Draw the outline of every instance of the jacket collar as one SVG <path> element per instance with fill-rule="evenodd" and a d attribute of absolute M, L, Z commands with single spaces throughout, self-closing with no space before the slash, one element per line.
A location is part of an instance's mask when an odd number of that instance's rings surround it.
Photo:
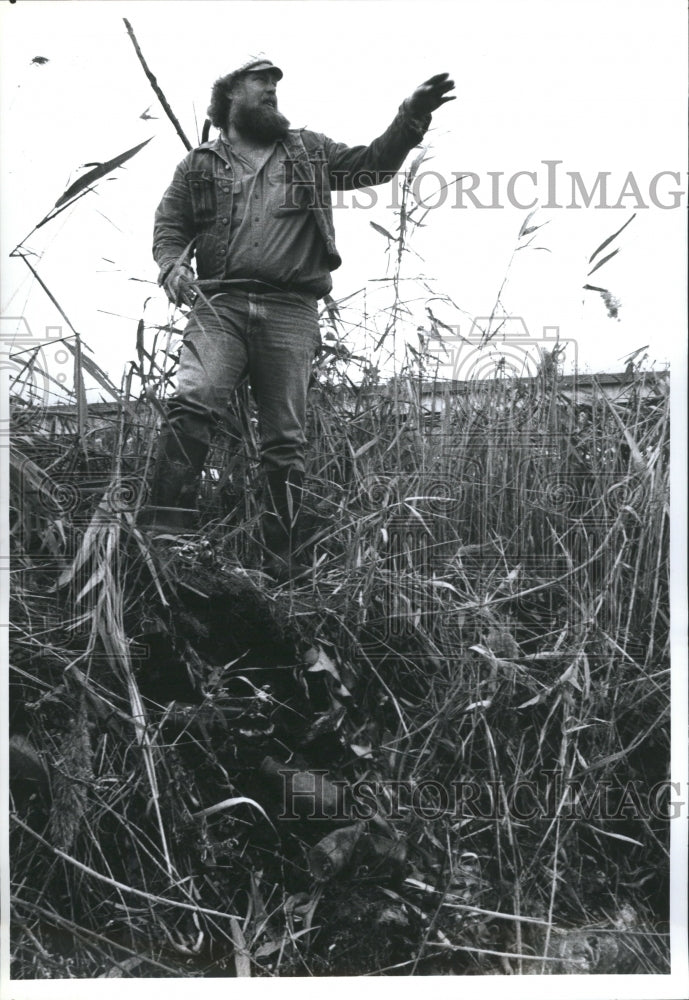
<path fill-rule="evenodd" d="M 207 149 L 215 153 L 220 156 L 224 163 L 231 166 L 227 150 L 224 141 L 220 135 L 214 140 L 202 144 L 198 148 L 203 149 Z"/>
<path fill-rule="evenodd" d="M 289 130 L 288 136 L 282 141 L 284 146 L 291 158 L 300 159 L 306 159 L 307 155 L 301 136 L 301 130 L 297 129 Z M 210 150 L 220 156 L 223 162 L 231 166 L 227 148 L 230 143 L 219 134 L 214 140 L 202 144 L 197 148 Z"/>

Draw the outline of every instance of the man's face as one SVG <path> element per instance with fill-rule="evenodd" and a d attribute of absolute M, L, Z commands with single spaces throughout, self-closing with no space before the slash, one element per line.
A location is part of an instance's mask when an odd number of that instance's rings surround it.
<path fill-rule="evenodd" d="M 233 104 L 237 102 L 248 110 L 253 110 L 267 106 L 277 109 L 277 100 L 276 91 L 277 81 L 274 71 L 264 70 L 259 72 L 251 72 L 242 77 L 233 88 L 232 97 Z"/>
<path fill-rule="evenodd" d="M 285 137 L 289 124 L 286 118 L 278 112 L 276 91 L 277 81 L 274 71 L 264 70 L 248 73 L 239 79 L 232 89 L 231 98 L 230 120 L 239 132 L 250 138 L 262 141 L 271 141 Z"/>

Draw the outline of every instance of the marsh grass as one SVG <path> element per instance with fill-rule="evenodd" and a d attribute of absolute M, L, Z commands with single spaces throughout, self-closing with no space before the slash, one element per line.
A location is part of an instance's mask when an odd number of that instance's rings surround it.
<path fill-rule="evenodd" d="M 455 388 L 428 382 L 415 357 L 391 384 L 365 372 L 355 385 L 337 381 L 337 359 L 314 383 L 305 503 L 311 575 L 299 584 L 278 587 L 260 572 L 258 452 L 250 396 L 240 390 L 210 459 L 202 490 L 203 529 L 190 543 L 162 559 L 136 527 L 158 411 L 146 372 L 138 399 L 130 389 L 110 427 L 98 429 L 102 449 L 76 451 L 69 435 L 47 444 L 24 412 L 13 467 L 13 609 L 12 732 L 16 735 L 12 814 L 13 974 L 18 977 L 351 973 L 664 971 L 667 958 L 668 822 L 638 799 L 669 776 L 668 489 L 669 404 L 665 379 L 641 372 L 617 400 L 595 382 L 574 397 L 547 363 L 536 381 L 509 379 Z M 415 806 L 400 804 L 393 823 L 411 846 L 408 880 L 394 889 L 358 882 L 350 909 L 335 906 L 339 886 L 313 887 L 303 857 L 317 831 L 283 831 L 277 844 L 254 768 L 265 751 L 301 754 L 350 782 L 377 781 L 382 812 L 391 781 L 424 793 Z M 313 687 L 302 654 L 316 645 L 329 651 L 348 696 Z M 539 814 L 525 818 L 508 800 L 516 788 L 534 790 Z M 46 769 L 50 786 L 23 778 L 28 752 Z M 472 785 L 481 791 L 470 809 L 442 795 Z M 377 951 L 352 931 L 356 905 L 358 925 L 377 932 Z M 323 727 L 331 742 L 304 740 L 314 722 Z M 606 810 L 596 796 L 607 789 L 614 806 Z"/>
<path fill-rule="evenodd" d="M 119 387 L 74 343 L 77 404 L 73 428 L 51 438 L 25 367 L 14 378 L 10 521 L 12 563 L 11 768 L 12 975 L 16 978 L 293 975 L 668 972 L 669 804 L 661 789 L 669 776 L 669 397 L 667 379 L 638 367 L 616 395 L 594 378 L 580 388 L 560 377 L 558 353 L 543 354 L 533 374 L 453 385 L 438 378 L 426 340 L 404 352 L 402 330 L 410 315 L 400 288 L 409 237 L 424 213 L 408 199 L 420 156 L 405 175 L 396 232 L 380 229 L 391 253 L 390 304 L 379 317 L 365 317 L 372 349 L 353 355 L 361 318 L 348 325 L 347 303 L 328 300 L 322 312 L 325 350 L 313 367 L 303 545 L 313 569 L 300 582 L 278 585 L 261 571 L 261 485 L 256 417 L 246 385 L 238 390 L 209 457 L 199 497 L 203 527 L 187 542 L 161 549 L 136 525 L 149 482 L 154 440 L 176 367 L 177 326 L 138 325 L 136 357 Z M 259 766 L 265 756 L 326 770 L 350 784 L 370 782 L 380 811 L 409 846 L 406 880 L 385 885 L 360 870 L 344 881 L 316 885 L 307 870 L 307 851 L 324 833 L 318 823 L 283 824 Z M 85 378 L 95 379 L 113 404 L 106 419 L 85 402 Z M 483 333 L 490 341 L 501 318 L 496 315 Z M 429 310 L 430 332 L 443 333 Z M 523 224 L 520 241 L 539 228 Z M 380 374 L 392 357 L 394 377 Z"/>

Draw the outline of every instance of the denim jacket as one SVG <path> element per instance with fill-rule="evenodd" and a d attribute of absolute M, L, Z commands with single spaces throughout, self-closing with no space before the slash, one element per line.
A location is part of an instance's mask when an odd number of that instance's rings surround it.
<path fill-rule="evenodd" d="M 385 183 L 400 169 L 409 151 L 421 141 L 430 123 L 430 115 L 418 119 L 410 116 L 405 100 L 387 130 L 367 146 L 350 147 L 309 130 L 291 130 L 283 143 L 286 151 L 287 197 L 293 198 L 295 206 L 312 208 L 325 247 L 330 270 L 335 270 L 342 262 L 336 246 L 332 207 L 332 190 L 349 190 Z M 222 279 L 229 245 L 233 195 L 233 170 L 223 142 L 220 138 L 191 150 L 177 167 L 172 180 L 155 213 L 153 255 L 160 269 L 159 284 L 163 282 L 172 266 L 181 259 L 189 262 L 195 253 L 198 279 Z"/>

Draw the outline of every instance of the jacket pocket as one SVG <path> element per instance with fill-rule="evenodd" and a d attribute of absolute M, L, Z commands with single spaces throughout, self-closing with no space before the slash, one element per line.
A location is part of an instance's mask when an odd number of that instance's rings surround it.
<path fill-rule="evenodd" d="M 189 186 L 192 209 L 194 221 L 198 223 L 206 223 L 214 219 L 217 209 L 217 198 L 213 178 L 204 172 L 199 170 L 189 172 L 187 176 L 187 182 Z"/>

